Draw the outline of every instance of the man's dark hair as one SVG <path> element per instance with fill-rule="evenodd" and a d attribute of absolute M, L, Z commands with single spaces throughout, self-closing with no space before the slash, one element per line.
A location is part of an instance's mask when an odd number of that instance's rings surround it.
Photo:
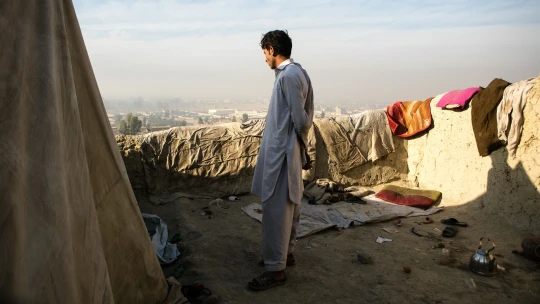
<path fill-rule="evenodd" d="M 274 30 L 267 33 L 262 37 L 260 44 L 261 47 L 268 50 L 271 46 L 274 50 L 274 56 L 281 55 L 287 58 L 289 58 L 291 54 L 292 48 L 292 41 L 289 36 L 287 31 L 278 30 Z"/>

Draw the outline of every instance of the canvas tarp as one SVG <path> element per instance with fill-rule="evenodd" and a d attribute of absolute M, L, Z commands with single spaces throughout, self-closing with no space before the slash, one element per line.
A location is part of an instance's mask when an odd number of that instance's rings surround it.
<path fill-rule="evenodd" d="M 132 186 L 136 194 L 149 199 L 153 204 L 163 204 L 172 202 L 180 198 L 212 198 L 249 193 L 266 120 L 261 119 L 240 123 L 228 123 L 219 125 L 174 127 L 168 130 L 133 136 L 117 136 L 116 140 L 126 165 Z M 316 132 L 320 133 L 329 154 L 329 161 L 337 166 L 340 172 L 345 172 L 370 161 L 374 161 L 394 151 L 394 143 L 384 110 L 372 110 L 353 115 L 327 119 L 315 119 L 314 124 L 317 128 L 313 127 L 309 130 L 307 148 L 308 153 L 315 164 L 316 160 Z M 303 171 L 303 180 L 313 181 L 318 174 L 314 165 L 312 169 Z"/>
<path fill-rule="evenodd" d="M 106 114 L 71 0 L 9 1 L 0 1 L 0 168 L 0 247 L 0 297 L 4 303 L 161 303 L 167 294 L 167 285 L 141 216 Z"/>
<path fill-rule="evenodd" d="M 152 202 L 156 204 L 166 203 L 183 196 L 193 196 L 214 198 L 245 193 L 250 191 L 253 174 L 265 124 L 265 120 L 251 120 L 245 123 L 230 123 L 205 127 L 177 127 L 164 131 L 149 133 L 145 135 L 117 137 L 118 143 L 123 150 L 124 158 L 128 167 L 140 168 L 130 171 L 130 178 L 135 188 L 142 186 Z"/>
<path fill-rule="evenodd" d="M 344 173 L 369 161 L 374 161 L 394 151 L 394 144 L 391 131 L 384 110 L 369 110 L 354 115 L 314 120 L 314 124 L 321 135 L 327 148 L 330 162 L 334 163 L 340 173 Z"/>
<path fill-rule="evenodd" d="M 312 166 L 310 169 L 306 170 L 302 170 L 302 179 L 306 181 L 312 182 L 316 177 L 316 161 L 317 157 L 316 152 L 316 141 L 315 126 L 314 128 L 313 124 L 308 133 L 307 142 L 306 146 L 307 152 L 312 162 Z"/>

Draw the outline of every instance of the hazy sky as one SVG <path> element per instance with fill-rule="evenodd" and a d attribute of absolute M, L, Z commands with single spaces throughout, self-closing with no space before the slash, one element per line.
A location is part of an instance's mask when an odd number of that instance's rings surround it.
<path fill-rule="evenodd" d="M 106 98 L 143 96 L 147 98 L 160 97 L 214 98 L 269 98 L 275 74 L 266 65 L 259 43 L 263 33 L 276 29 L 287 29 L 293 41 L 292 57 L 304 66 L 312 78 L 316 102 L 345 101 L 391 103 L 399 100 L 422 99 L 450 90 L 474 86 L 486 86 L 494 77 L 513 82 L 540 74 L 540 0 L 521 1 L 401 0 L 397 1 L 253 0 L 176 0 L 159 1 L 155 0 L 73 0 L 101 93 Z"/>

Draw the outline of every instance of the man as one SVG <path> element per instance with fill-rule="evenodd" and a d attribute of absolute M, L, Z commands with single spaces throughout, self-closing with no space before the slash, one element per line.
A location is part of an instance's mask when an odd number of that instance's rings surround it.
<path fill-rule="evenodd" d="M 295 262 L 293 253 L 300 214 L 300 205 L 303 191 L 302 168 L 307 161 L 304 152 L 307 141 L 307 133 L 312 125 L 314 109 L 313 100 L 313 92 L 310 79 L 305 70 L 291 58 L 292 42 L 287 32 L 276 30 L 264 35 L 260 44 L 265 55 L 266 61 L 270 68 L 274 70 L 276 76 L 268 111 L 264 133 L 255 171 L 252 187 L 252 193 L 261 197 L 261 201 L 263 212 L 263 237 L 262 243 L 263 259 L 262 264 L 268 270 L 247 284 L 250 288 L 256 290 L 262 290 L 284 284 L 286 280 L 284 268 L 288 265 L 292 266 Z"/>

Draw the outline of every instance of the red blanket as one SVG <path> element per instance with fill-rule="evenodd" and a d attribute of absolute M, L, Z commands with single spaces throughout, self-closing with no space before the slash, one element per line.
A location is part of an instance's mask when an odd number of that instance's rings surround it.
<path fill-rule="evenodd" d="M 376 197 L 389 202 L 397 204 L 426 209 L 432 206 L 441 196 L 441 192 L 433 190 L 427 190 L 413 189 L 391 185 L 385 185 L 380 191 L 376 193 Z"/>

